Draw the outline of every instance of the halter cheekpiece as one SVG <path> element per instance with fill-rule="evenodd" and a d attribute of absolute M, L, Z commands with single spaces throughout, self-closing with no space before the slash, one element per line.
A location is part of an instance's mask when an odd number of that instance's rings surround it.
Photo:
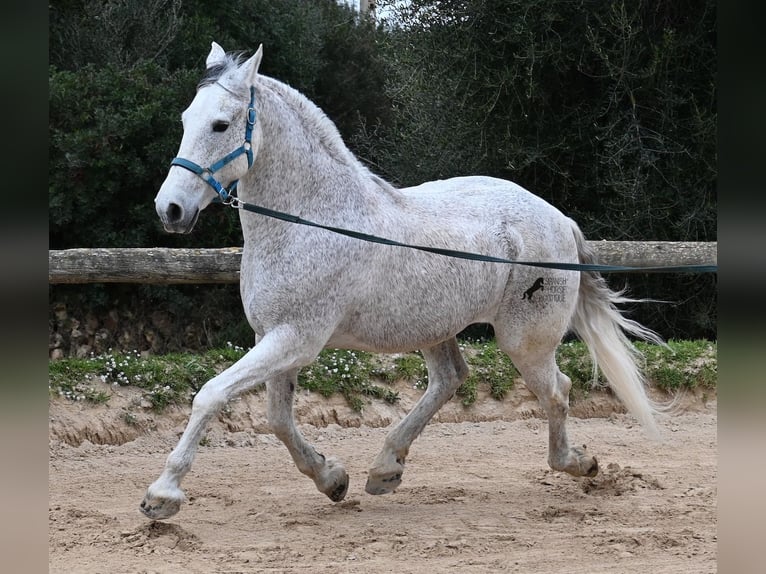
<path fill-rule="evenodd" d="M 250 100 L 247 112 L 244 141 L 242 145 L 219 160 L 205 168 L 194 162 L 180 157 L 174 158 L 171 162 L 171 166 L 178 166 L 188 170 L 197 175 L 215 190 L 218 195 L 218 200 L 225 204 L 233 204 L 237 202 L 235 194 L 238 180 L 235 180 L 225 187 L 215 178 L 214 174 L 244 153 L 248 162 L 248 169 L 252 167 L 254 159 L 252 148 L 252 132 L 256 121 L 257 115 L 255 108 L 255 87 L 250 86 Z"/>

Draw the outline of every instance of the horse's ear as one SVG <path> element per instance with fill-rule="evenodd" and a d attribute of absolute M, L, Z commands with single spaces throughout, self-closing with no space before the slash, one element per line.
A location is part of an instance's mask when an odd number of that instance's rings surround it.
<path fill-rule="evenodd" d="M 252 55 L 242 67 L 245 74 L 244 80 L 249 85 L 253 85 L 255 81 L 261 61 L 263 53 L 263 46 L 261 44 L 253 56 Z"/>
<path fill-rule="evenodd" d="M 206 68 L 210 68 L 216 65 L 224 64 L 225 58 L 225 52 L 221 46 L 213 40 L 211 50 L 206 60 Z"/>

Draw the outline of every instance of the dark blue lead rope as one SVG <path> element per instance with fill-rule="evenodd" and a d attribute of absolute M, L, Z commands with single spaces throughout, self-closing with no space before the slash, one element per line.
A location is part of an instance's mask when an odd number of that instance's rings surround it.
<path fill-rule="evenodd" d="M 548 262 L 535 262 L 514 260 L 462 251 L 408 244 L 377 236 L 318 223 L 289 214 L 240 201 L 236 198 L 228 197 L 222 201 L 234 207 L 283 221 L 322 229 L 357 239 L 380 244 L 407 248 L 457 258 L 478 261 L 520 265 L 544 268 L 578 271 L 609 272 L 657 272 L 680 273 L 698 273 L 717 272 L 717 265 L 707 264 L 702 264 L 675 266 L 661 266 L 639 267 L 612 265 Z"/>

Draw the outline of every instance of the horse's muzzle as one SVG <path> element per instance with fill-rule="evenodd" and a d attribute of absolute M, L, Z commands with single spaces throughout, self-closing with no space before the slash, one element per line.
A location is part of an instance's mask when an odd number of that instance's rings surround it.
<path fill-rule="evenodd" d="M 182 206 L 172 202 L 165 206 L 156 205 L 157 211 L 165 230 L 170 233 L 188 234 L 192 231 L 197 221 L 199 214 L 199 208 L 191 212 L 184 210 Z"/>

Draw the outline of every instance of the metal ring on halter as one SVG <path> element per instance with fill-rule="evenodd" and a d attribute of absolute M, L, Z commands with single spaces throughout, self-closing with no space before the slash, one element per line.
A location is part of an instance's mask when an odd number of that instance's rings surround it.
<path fill-rule="evenodd" d="M 233 195 L 229 194 L 226 198 L 221 200 L 221 203 L 226 206 L 229 206 L 233 208 L 240 209 L 242 208 L 241 202 L 238 197 Z"/>

